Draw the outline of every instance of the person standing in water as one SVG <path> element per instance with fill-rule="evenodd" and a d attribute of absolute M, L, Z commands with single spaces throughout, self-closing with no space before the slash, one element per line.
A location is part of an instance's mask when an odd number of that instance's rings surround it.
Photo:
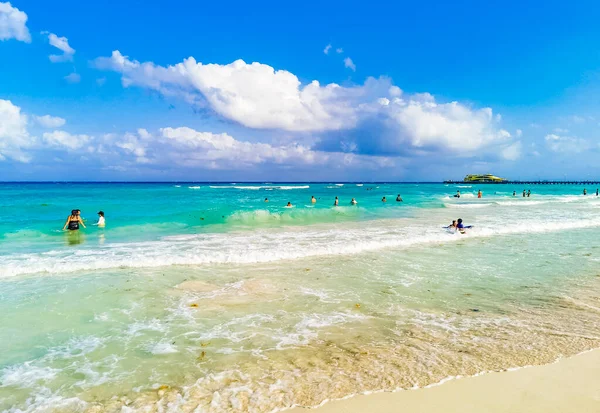
<path fill-rule="evenodd" d="M 480 190 L 479 189 L 477 197 L 480 198 L 482 198 L 482 191 Z"/>
<path fill-rule="evenodd" d="M 337 196 L 336 195 L 334 202 L 334 206 L 338 206 L 339 204 L 339 200 Z"/>
<path fill-rule="evenodd" d="M 599 196 L 599 189 L 597 188 L 596 192 L 596 196 Z"/>
<path fill-rule="evenodd" d="M 105 220 L 104 213 L 103 211 L 99 211 L 98 214 L 98 222 L 95 224 L 94 225 L 98 226 L 100 228 L 104 228 L 105 226 Z"/>
<path fill-rule="evenodd" d="M 311 203 L 316 203 L 317 201 L 315 197 L 313 195 L 311 198 Z"/>
<path fill-rule="evenodd" d="M 522 197 L 526 197 L 526 191 L 524 188 Z"/>
<path fill-rule="evenodd" d="M 583 195 L 587 195 L 587 191 L 584 187 L 583 191 Z"/>
<path fill-rule="evenodd" d="M 352 198 L 351 203 L 351 205 L 357 205 L 357 200 L 356 202 L 355 198 Z"/>
<path fill-rule="evenodd" d="M 396 202 L 403 202 L 403 200 L 400 194 L 398 194 L 396 200 Z"/>
<path fill-rule="evenodd" d="M 513 197 L 516 197 L 516 191 L 513 191 Z"/>
<path fill-rule="evenodd" d="M 75 231 L 78 230 L 80 225 L 84 228 L 86 228 L 80 215 L 79 210 L 72 210 L 70 215 L 67 219 L 63 227 L 63 230 Z"/>
<path fill-rule="evenodd" d="M 527 197 L 530 197 L 531 193 L 531 190 L 528 190 L 527 195 Z"/>

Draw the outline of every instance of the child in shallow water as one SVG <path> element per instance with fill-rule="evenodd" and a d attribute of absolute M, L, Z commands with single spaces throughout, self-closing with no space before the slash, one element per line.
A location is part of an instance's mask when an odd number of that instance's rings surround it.
<path fill-rule="evenodd" d="M 98 226 L 100 228 L 104 228 L 105 226 L 105 220 L 104 213 L 103 211 L 99 211 L 98 214 L 98 222 L 95 224 L 94 225 Z"/>

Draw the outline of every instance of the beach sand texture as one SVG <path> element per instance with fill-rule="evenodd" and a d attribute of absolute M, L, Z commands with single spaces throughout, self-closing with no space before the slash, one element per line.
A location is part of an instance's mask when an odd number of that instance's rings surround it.
<path fill-rule="evenodd" d="M 511 412 L 542 413 L 589 413 L 600 412 L 600 350 L 593 350 L 548 365 L 527 367 L 510 371 L 494 372 L 473 377 L 451 380 L 441 384 L 422 389 L 361 395 L 343 400 L 331 401 L 313 411 L 320 413 L 398 413 L 402 412 L 421 413 L 443 412 L 448 413 L 507 413 Z M 296 408 L 291 411 L 297 413 L 313 409 Z"/>

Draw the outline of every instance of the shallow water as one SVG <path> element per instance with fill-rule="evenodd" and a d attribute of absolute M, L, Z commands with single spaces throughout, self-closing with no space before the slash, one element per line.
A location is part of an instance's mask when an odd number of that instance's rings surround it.
<path fill-rule="evenodd" d="M 599 198 L 579 196 L 584 188 L 563 186 L 533 186 L 531 198 L 512 197 L 512 186 L 481 185 L 485 198 L 476 199 L 477 189 L 431 184 L 306 184 L 0 184 L 0 321 L 0 411 L 123 411 L 215 411 L 272 411 L 296 405 L 314 406 L 327 399 L 373 390 L 422 387 L 449 377 L 547 362 L 600 345 Z M 80 208 L 89 221 L 98 208 L 106 211 L 107 229 L 89 228 L 74 236 L 58 232 L 71 208 Z M 441 227 L 459 216 L 475 227 L 465 235 L 449 233 Z M 353 196 L 360 202 L 358 208 L 347 205 Z M 458 188 L 464 194 L 459 200 L 451 197 Z M 341 207 L 331 207 L 337 194 Z M 288 201 L 296 205 L 292 210 L 283 207 Z M 315 206 L 310 203 L 311 194 L 319 199 Z M 400 192 L 405 202 L 393 201 Z"/>

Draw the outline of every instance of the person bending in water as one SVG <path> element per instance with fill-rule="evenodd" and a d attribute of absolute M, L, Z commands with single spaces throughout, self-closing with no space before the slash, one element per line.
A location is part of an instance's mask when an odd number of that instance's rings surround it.
<path fill-rule="evenodd" d="M 463 220 L 459 218 L 457 221 L 456 229 L 461 233 L 464 234 L 466 228 L 471 228 L 471 226 L 464 226 L 463 221 Z"/>
<path fill-rule="evenodd" d="M 315 197 L 313 195 L 311 198 L 311 203 L 316 203 L 317 201 Z"/>
<path fill-rule="evenodd" d="M 63 227 L 63 231 L 64 230 L 68 229 L 70 231 L 74 231 L 79 230 L 79 225 L 80 225 L 84 228 L 86 228 L 80 215 L 79 210 L 72 210 L 70 215 L 67 219 Z"/>
<path fill-rule="evenodd" d="M 104 228 L 105 226 L 105 220 L 104 213 L 103 211 L 99 211 L 98 214 L 98 222 L 95 224 L 94 225 L 98 226 L 100 228 Z"/>
<path fill-rule="evenodd" d="M 460 198 L 461 194 L 460 196 L 460 191 L 458 190 L 456 194 L 453 196 L 456 198 Z"/>
<path fill-rule="evenodd" d="M 352 198 L 351 203 L 351 205 L 357 205 L 357 200 L 356 202 L 355 198 Z"/>
<path fill-rule="evenodd" d="M 338 206 L 339 204 L 339 200 L 337 196 L 336 195 L 334 202 L 334 206 Z"/>
<path fill-rule="evenodd" d="M 396 202 L 403 202 L 403 200 L 401 196 L 399 195 L 401 194 L 398 194 L 396 200 Z"/>

